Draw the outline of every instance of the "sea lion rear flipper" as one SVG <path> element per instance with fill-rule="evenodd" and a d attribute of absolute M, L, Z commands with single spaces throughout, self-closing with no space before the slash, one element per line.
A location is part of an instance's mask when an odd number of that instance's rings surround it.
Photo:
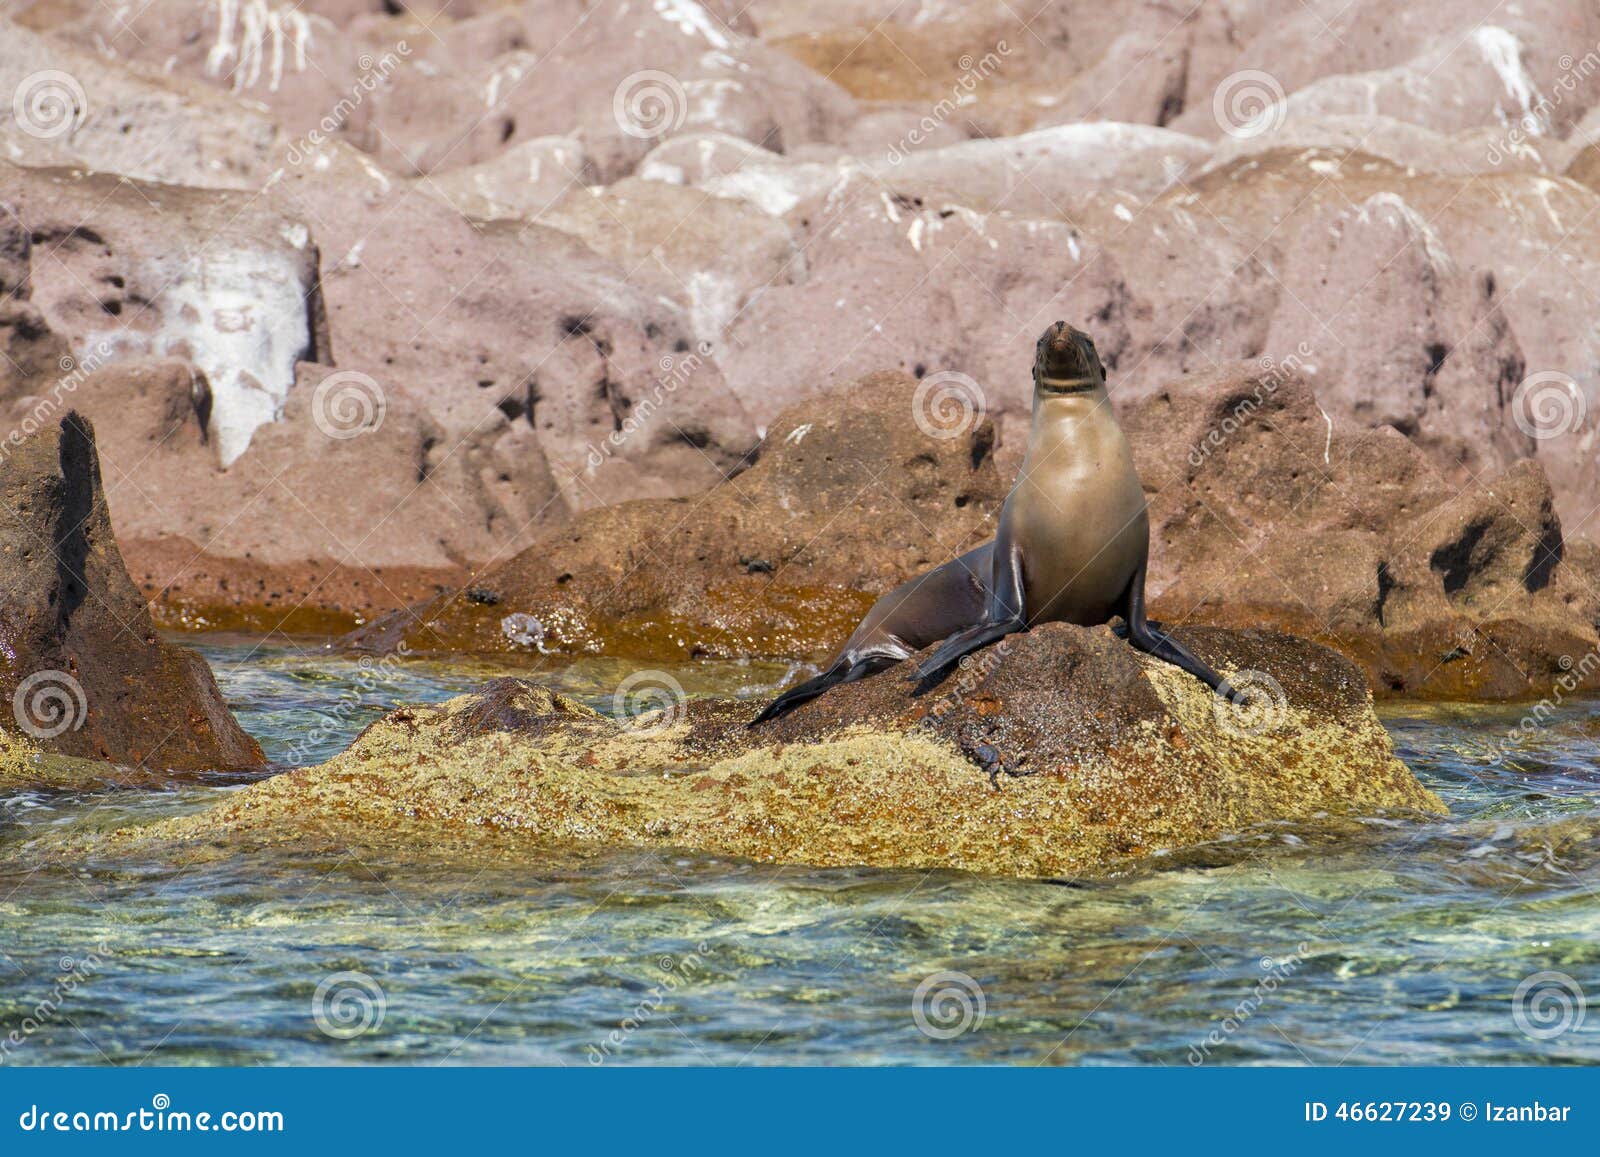
<path fill-rule="evenodd" d="M 1204 682 L 1216 692 L 1231 701 L 1238 702 L 1238 696 L 1231 684 L 1208 665 L 1168 635 L 1152 626 L 1146 618 L 1144 603 L 1145 566 L 1141 565 L 1130 582 L 1126 603 L 1125 619 L 1128 627 L 1128 640 L 1135 648 L 1182 669 Z"/>
<path fill-rule="evenodd" d="M 834 686 L 858 680 L 897 661 L 887 656 L 876 655 L 858 659 L 842 657 L 825 671 L 779 695 L 760 712 L 747 726 L 751 727 L 781 715 L 801 704 L 816 698 Z"/>

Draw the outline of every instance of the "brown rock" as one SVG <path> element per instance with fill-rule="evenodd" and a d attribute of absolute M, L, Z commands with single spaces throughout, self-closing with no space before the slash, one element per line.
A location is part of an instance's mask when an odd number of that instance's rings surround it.
<path fill-rule="evenodd" d="M 1458 485 L 1448 482 L 1417 446 L 1388 427 L 1365 432 L 1325 417 L 1304 378 L 1290 366 L 1232 366 L 1188 380 L 1125 408 L 1124 421 L 1152 510 L 1152 613 L 1180 621 L 1272 626 L 1322 641 L 1360 660 L 1380 692 L 1438 698 L 1511 698 L 1545 693 L 1562 671 L 1599 645 L 1600 600 L 1585 548 L 1571 564 L 1549 482 L 1537 462 L 1524 459 L 1495 478 Z"/>
<path fill-rule="evenodd" d="M 34 109 L 26 125 L 8 115 L 0 116 L 0 153 L 9 163 L 48 167 L 78 165 L 149 181 L 203 188 L 256 188 L 268 174 L 271 154 L 279 139 L 276 127 L 267 116 L 200 82 L 162 74 L 159 60 L 150 69 L 109 63 L 99 54 L 35 32 L 0 17 L 0 90 L 8 94 L 7 115 L 19 107 Z M 50 9 L 41 5 L 40 17 L 49 17 Z M 97 28 L 104 30 L 103 12 Z"/>
<path fill-rule="evenodd" d="M 201 656 L 162 640 L 121 564 L 101 486 L 92 427 L 76 413 L 70 413 L 27 438 L 10 436 L 0 468 L 0 578 L 6 592 L 0 610 L 0 690 L 9 709 L 0 714 L 0 728 L 26 736 L 48 752 L 157 769 L 210 769 L 255 767 L 264 761 L 258 745 L 236 724 Z"/>
<path fill-rule="evenodd" d="M 1549 483 L 1538 463 L 1527 459 L 1485 482 L 1451 484 L 1418 446 L 1389 427 L 1364 431 L 1328 417 L 1292 364 L 1225 367 L 1126 406 L 1122 415 L 1151 507 L 1152 551 L 1149 590 L 1156 613 L 1173 621 L 1272 627 L 1305 635 L 1358 659 L 1381 693 L 1440 698 L 1511 698 L 1539 694 L 1600 642 L 1600 551 L 1565 539 Z M 361 646 L 481 650 L 603 650 L 651 660 L 755 654 L 822 657 L 841 644 L 874 596 L 990 537 L 1003 490 L 983 422 L 950 442 L 922 435 L 913 420 L 916 385 L 894 375 L 877 375 L 811 406 L 792 407 L 774 424 L 754 467 L 699 498 L 599 510 L 474 581 L 472 590 L 382 620 L 351 639 Z M 1592 683 L 1600 665 L 1583 664 L 1581 674 Z"/>
<path fill-rule="evenodd" d="M 384 619 L 356 635 L 359 645 L 386 647 L 403 638 L 414 648 L 523 651 L 548 647 L 669 658 L 811 653 L 825 640 L 843 639 L 878 592 L 985 539 L 1004 491 L 992 460 L 994 428 L 976 418 L 940 439 L 918 426 L 918 383 L 901 375 L 880 373 L 812 404 L 787 411 L 773 424 L 749 468 L 697 498 L 631 502 L 584 513 L 573 525 L 476 578 L 471 589 Z"/>

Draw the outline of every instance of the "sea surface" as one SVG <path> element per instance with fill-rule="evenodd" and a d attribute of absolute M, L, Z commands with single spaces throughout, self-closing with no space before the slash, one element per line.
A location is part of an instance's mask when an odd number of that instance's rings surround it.
<path fill-rule="evenodd" d="M 524 864 L 441 862 L 424 847 L 401 859 L 363 860 L 342 851 L 39 866 L 25 846 L 39 835 L 98 831 L 201 810 L 250 781 L 221 775 L 169 791 L 123 789 L 0 797 L 0 1064 L 815 1064 L 1370 1065 L 1600 1062 L 1600 938 L 1600 704 L 1570 701 L 1525 735 L 1521 707 L 1389 705 L 1381 710 L 1401 757 L 1449 804 L 1450 818 L 1422 824 L 1373 819 L 1338 837 L 1300 826 L 1259 829 L 1108 883 L 1024 882 L 947 872 L 774 868 L 705 855 L 624 849 L 586 855 L 531 849 Z M 393 704 L 446 699 L 501 671 L 487 664 L 364 664 L 315 644 L 208 638 L 199 643 L 241 721 L 280 766 L 326 759 Z M 790 672 L 783 664 L 704 663 L 672 671 L 690 693 L 765 694 Z M 582 660 L 540 674 L 604 710 L 627 666 Z"/>

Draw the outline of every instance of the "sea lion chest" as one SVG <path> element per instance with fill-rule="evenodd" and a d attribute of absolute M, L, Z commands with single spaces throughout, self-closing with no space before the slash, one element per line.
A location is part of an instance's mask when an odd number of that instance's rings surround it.
<path fill-rule="evenodd" d="M 1102 394 L 1098 402 L 1078 397 L 1047 400 L 1035 416 L 1027 456 L 1002 516 L 1010 537 L 1021 551 L 1027 616 L 1034 623 L 1058 620 L 1090 625 L 1102 622 L 1121 611 L 1121 600 L 1129 581 L 1148 554 L 1148 523 L 1143 492 L 1129 446 Z"/>

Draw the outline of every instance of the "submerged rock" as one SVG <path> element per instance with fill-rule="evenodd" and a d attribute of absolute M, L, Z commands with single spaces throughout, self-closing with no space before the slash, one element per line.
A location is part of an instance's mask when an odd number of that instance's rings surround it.
<path fill-rule="evenodd" d="M 113 534 L 102 487 L 92 426 L 74 412 L 27 439 L 13 435 L 0 446 L 0 642 L 0 730 L 9 733 L 0 754 L 0 773 L 13 780 L 20 764 L 36 754 L 63 755 L 156 769 L 228 769 L 262 765 L 262 751 L 232 717 L 204 660 L 197 653 L 165 642 L 155 630 L 144 602 L 125 571 Z"/>
<path fill-rule="evenodd" d="M 456 841 L 470 831 L 572 843 L 680 847 L 774 863 L 945 868 L 1021 876 L 1100 874 L 1160 853 L 1274 821 L 1315 822 L 1335 813 L 1442 812 L 1444 807 L 1394 756 L 1357 667 L 1328 649 L 1288 636 L 1214 629 L 1183 631 L 1181 638 L 1253 695 L 1243 709 L 1220 702 L 1199 681 L 1133 650 L 1106 629 L 1050 624 L 987 649 L 943 684 L 917 689 L 898 667 L 841 688 L 768 724 L 749 729 L 755 705 L 733 700 L 687 700 L 663 672 L 637 672 L 619 685 L 616 701 L 625 713 L 631 700 L 658 707 L 621 723 L 535 683 L 505 678 L 439 706 L 402 708 L 375 724 L 334 760 L 253 785 L 208 812 L 118 834 L 119 841 L 290 841 L 333 833 L 365 843 L 402 830 L 415 848 Z"/>

